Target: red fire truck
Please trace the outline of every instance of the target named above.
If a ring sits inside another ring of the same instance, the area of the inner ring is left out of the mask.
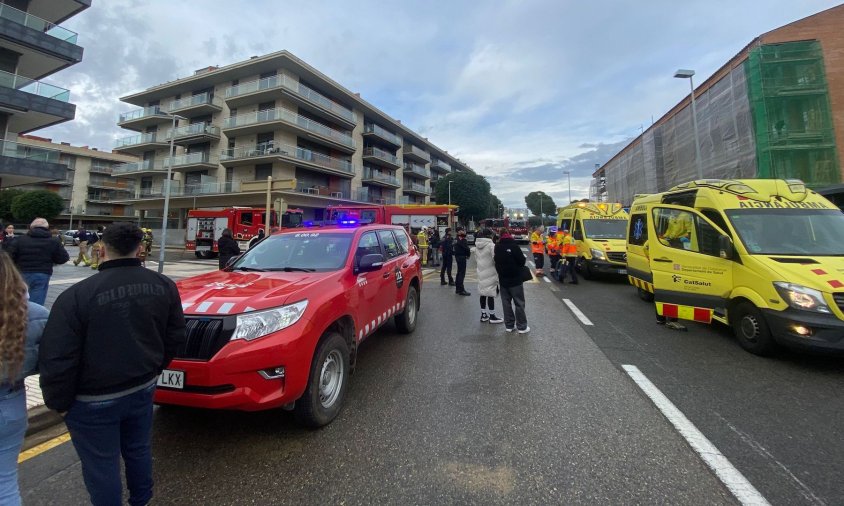
[[[264,208],[239,207],[232,207],[215,210],[189,210],[188,215],[185,248],[189,251],[194,251],[196,256],[200,258],[214,258],[218,252],[217,241],[224,229],[229,228],[242,250],[247,249],[251,239],[259,234],[259,230],[264,228],[266,221],[266,213]],[[288,209],[282,216],[281,228],[294,228],[302,225],[302,209]],[[275,210],[271,214],[270,227],[278,227],[278,221]]]
[[[524,220],[512,220],[508,217],[502,218],[504,219],[494,218],[482,220],[480,224],[483,227],[498,229],[502,227],[506,227],[510,229],[511,233],[516,241],[520,241],[529,242],[529,230]]]
[[[459,207],[454,205],[424,204],[409,204],[405,205],[374,205],[332,206],[327,209],[327,219],[339,223],[346,221],[356,221],[362,223],[372,223],[408,226],[414,232],[423,227],[437,227],[441,236],[445,234],[445,229],[454,226],[456,212]]]

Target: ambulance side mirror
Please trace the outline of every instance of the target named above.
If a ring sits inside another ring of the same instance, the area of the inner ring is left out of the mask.
[[[719,256],[724,259],[731,260],[733,257],[734,248],[731,240],[728,236],[724,235],[720,235],[719,240]]]

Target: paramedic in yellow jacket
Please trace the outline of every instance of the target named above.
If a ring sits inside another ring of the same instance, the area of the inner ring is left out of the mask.
[[[428,261],[428,234],[427,227],[423,227],[417,235],[417,245],[422,255],[422,265],[426,265]]]
[[[531,249],[534,259],[536,269],[535,270],[536,276],[544,275],[543,266],[544,268],[544,260],[545,248],[543,234],[543,226],[539,226],[534,228],[530,236]]]
[[[554,277],[555,273],[559,268],[558,264],[561,259],[561,248],[562,244],[558,239],[558,230],[556,226],[549,226],[546,241],[546,247],[550,262],[550,268],[551,276]]]
[[[692,225],[691,214],[684,212],[680,212],[676,210],[671,210],[667,228],[660,238],[662,242],[678,248],[687,248],[691,238]]]

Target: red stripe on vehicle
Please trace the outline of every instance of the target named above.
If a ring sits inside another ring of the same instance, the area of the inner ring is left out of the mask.
[[[663,304],[663,316],[677,318],[678,316],[678,306],[671,304]]]
[[[711,318],[712,312],[710,309],[700,308],[694,308],[694,321],[706,323],[711,323]]]
[[[811,273],[812,272],[815,273],[817,275],[825,275],[828,273],[822,269],[812,269]]]
[[[832,280],[827,282],[834,288],[839,288],[844,286],[844,283],[841,282],[837,280]]]

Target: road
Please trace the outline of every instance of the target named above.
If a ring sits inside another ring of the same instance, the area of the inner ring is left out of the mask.
[[[841,430],[843,372],[841,359],[788,354],[776,359],[762,359],[742,352],[725,329],[695,325],[685,334],[655,326],[652,308],[621,280],[583,281],[575,287],[537,280],[526,285],[530,334],[505,334],[503,326],[480,323],[477,297],[459,297],[432,277],[423,287],[420,321],[414,335],[399,335],[390,323],[363,343],[344,410],[332,424],[318,431],[299,428],[288,412],[245,413],[156,408],[154,443],[156,504],[333,503],[356,504],[490,503],[494,504],[677,503],[735,504],[737,500],[621,366],[636,365],[772,504],[844,504]],[[21,464],[21,483],[25,504],[81,504],[87,501],[77,458],[70,443],[61,444]],[[567,299],[594,324],[586,326],[562,299]],[[471,268],[466,288],[474,292]]]

